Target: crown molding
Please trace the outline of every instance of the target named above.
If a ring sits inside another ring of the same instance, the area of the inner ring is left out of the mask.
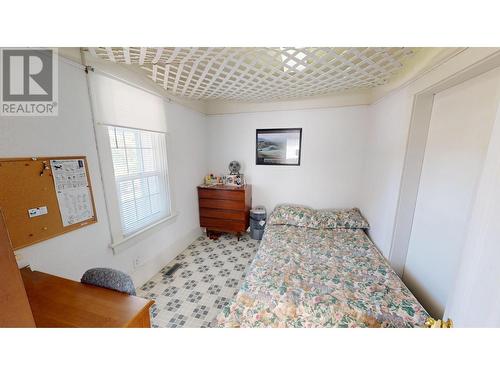
[[[333,95],[317,96],[301,99],[282,101],[274,101],[257,103],[235,102],[213,101],[207,102],[207,115],[216,115],[255,112],[263,112],[289,110],[312,109],[335,107],[353,106],[370,104],[371,100],[371,96],[370,89],[357,89],[355,90],[346,90]]]
[[[371,92],[372,93],[371,104],[378,101],[392,92],[410,84],[444,63],[454,57],[466,50],[468,48],[421,48],[410,62],[397,74],[393,78],[390,82],[385,85],[373,88]]]

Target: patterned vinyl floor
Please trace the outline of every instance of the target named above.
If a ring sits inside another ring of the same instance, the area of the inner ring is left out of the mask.
[[[150,280],[137,290],[138,296],[154,300],[155,304],[151,308],[151,317],[152,327],[209,327],[210,323],[237,292],[255,255],[259,245],[259,241],[253,240],[246,234],[238,241],[235,235],[224,234],[217,240],[210,240],[205,236],[201,236]],[[176,263],[180,263],[181,267],[170,276],[165,273]]]

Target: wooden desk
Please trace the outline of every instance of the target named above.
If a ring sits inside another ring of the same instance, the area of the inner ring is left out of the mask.
[[[21,276],[12,249],[7,230],[4,223],[2,213],[0,209],[0,304],[0,328],[11,327],[35,327],[35,323],[32,314]]]
[[[113,327],[128,327],[143,328],[150,327],[149,307],[154,303],[149,300],[107,289],[84,284],[44,273],[32,271],[27,267],[20,270],[35,322],[37,327],[94,327],[98,328]]]

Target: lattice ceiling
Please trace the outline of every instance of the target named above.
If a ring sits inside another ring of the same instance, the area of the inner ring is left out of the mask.
[[[348,89],[373,87],[385,84],[397,72],[402,68],[405,61],[416,50],[411,48],[318,48],[314,47],[300,48],[202,48],[194,47],[190,48],[108,47],[88,48],[93,55],[112,62],[128,64],[138,64],[153,81],[160,85],[171,94],[192,99],[258,102],[283,99],[291,99],[321,95]]]

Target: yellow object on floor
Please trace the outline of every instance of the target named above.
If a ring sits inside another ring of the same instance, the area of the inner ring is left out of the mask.
[[[440,319],[436,320],[432,318],[428,318],[425,324],[426,327],[429,328],[453,328],[453,321],[450,319],[444,321]]]

